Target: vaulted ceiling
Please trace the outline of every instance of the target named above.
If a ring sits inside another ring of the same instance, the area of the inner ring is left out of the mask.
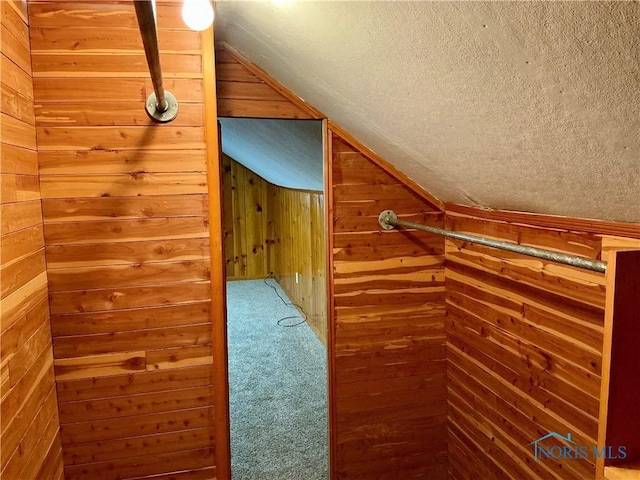
[[[430,192],[445,201],[496,208],[599,219],[640,222],[640,4],[636,2],[577,2],[321,1],[228,1],[217,3],[216,35],[302,98],[313,105]]]

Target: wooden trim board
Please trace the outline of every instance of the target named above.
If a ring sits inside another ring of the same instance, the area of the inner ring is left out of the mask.
[[[220,142],[216,106],[215,54],[214,32],[212,27],[202,32],[204,93],[207,164],[207,175],[209,210],[210,253],[211,265],[219,267],[211,269],[212,304],[211,317],[213,327],[214,383],[215,422],[216,432],[216,475],[218,480],[227,480],[231,478],[230,428],[227,335],[226,314],[226,288],[222,231],[222,222],[220,213],[224,211],[222,204]]]

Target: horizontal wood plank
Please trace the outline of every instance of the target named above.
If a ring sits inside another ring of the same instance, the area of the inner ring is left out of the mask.
[[[140,102],[124,101],[122,102],[96,102],[89,104],[78,102],[38,104],[35,108],[35,119],[40,127],[71,126],[75,127],[112,126],[153,126],[154,122],[148,115],[145,108],[141,106]],[[184,103],[179,106],[179,114],[170,124],[175,127],[194,127],[202,124],[204,109],[202,104],[196,103]]]
[[[40,199],[40,194],[39,179],[37,175],[24,175],[0,174],[0,183],[2,190],[2,194],[1,203],[7,203],[37,201]]]
[[[213,385],[212,368],[206,364],[201,366],[189,367],[173,370],[161,370],[140,372],[133,377],[127,374],[123,375],[114,375],[100,378],[63,381],[57,383],[57,394],[60,403],[75,401],[126,396],[146,393],[168,391],[199,386]]]
[[[83,27],[110,29],[115,27],[134,29],[138,27],[135,10],[128,2],[116,2],[112,3],[85,1],[62,1],[58,2],[38,1],[33,1],[30,5],[29,17],[30,23],[33,27],[57,27],[64,25],[70,28]],[[156,7],[157,21],[159,30],[167,29],[176,30],[188,30],[181,17],[181,4],[174,2],[164,2],[158,1]]]
[[[95,378],[126,373],[132,374],[146,369],[146,355],[144,351],[128,352],[97,355],[87,355],[82,357],[68,358],[57,358],[54,362],[54,369],[57,381],[91,378]]]
[[[283,100],[261,100],[238,98],[218,98],[217,103],[218,117],[225,117],[269,118],[308,119],[312,118],[309,114],[289,101]]]
[[[205,156],[205,150],[191,150],[187,149],[173,150],[138,150],[96,150],[71,152],[67,151],[38,152],[40,171],[41,175],[92,174],[106,174],[144,172],[155,173],[166,172],[201,172],[206,171]]]
[[[33,126],[35,123],[33,100],[24,97],[11,88],[4,84],[2,84],[0,88],[0,106],[3,113],[19,121],[27,124]]]
[[[88,284],[93,288],[118,288],[161,284],[167,283],[208,281],[210,276],[210,261],[201,259],[175,262],[159,262],[101,266],[92,266],[68,268],[59,268],[48,270],[50,293],[74,290],[84,290]]]
[[[224,99],[266,100],[275,101],[286,101],[285,97],[265,83],[247,82],[241,82],[235,81],[231,82],[223,81],[216,81],[217,89],[217,98]]]
[[[147,98],[154,90],[150,79],[126,78],[117,77],[95,78],[74,77],[73,79],[61,78],[34,78],[34,96],[36,105],[47,103],[56,103],[79,102],[90,104],[94,102],[102,102],[106,99],[119,102],[128,101],[146,102]],[[163,81],[164,87],[183,103],[203,103],[203,87],[202,80],[196,79],[178,79],[168,78]]]
[[[40,185],[42,198],[116,197],[166,195],[203,194],[207,192],[206,185],[206,174],[202,173],[141,173],[86,176],[78,175],[54,176],[41,176]]]
[[[28,255],[44,247],[43,232],[42,224],[37,225],[19,230],[12,233],[7,234],[0,237],[0,259],[3,266],[19,258]]]
[[[51,309],[53,314],[101,312],[110,312],[114,310],[144,308],[158,306],[179,305],[195,303],[211,300],[211,287],[210,282],[182,282],[157,285],[84,290],[60,292],[51,295]]]
[[[47,261],[50,269],[59,268],[67,268],[79,266],[100,266],[130,264],[130,263],[139,264],[149,262],[197,260],[208,256],[209,243],[208,239],[183,239],[168,241],[149,241],[122,243],[107,244],[99,246],[91,244],[87,245],[51,246],[46,249]]]
[[[214,443],[214,431],[212,427],[205,427],[172,432],[155,434],[132,438],[111,440],[70,445],[65,448],[64,454],[65,462],[69,465],[75,465],[109,461],[120,459],[135,457],[142,451],[151,456],[183,449],[187,450],[208,447]]]
[[[38,170],[37,153],[33,150],[32,150],[3,143],[1,145],[2,153],[0,167],[0,173],[11,174],[38,175]]]
[[[26,201],[16,203],[0,204],[0,234],[4,236],[18,231],[24,229],[36,226],[42,223],[42,216],[41,203],[39,199],[36,200]]]
[[[76,357],[135,351],[143,348],[147,350],[176,347],[202,345],[211,343],[211,329],[208,323],[175,327],[158,328],[137,331],[67,337],[57,337],[53,339],[54,351],[56,360]]]
[[[132,437],[154,433],[173,432],[191,428],[207,427],[213,424],[213,410],[211,406],[191,409],[173,411],[170,417],[165,412],[131,416],[120,422],[115,422],[111,419],[65,424],[61,425],[61,437],[63,445],[81,443],[88,441],[96,441]]]
[[[24,36],[25,31],[13,31],[8,28],[10,25],[2,23],[0,30],[0,43],[2,53],[4,54],[26,73],[31,75],[31,65],[29,43],[28,35]],[[9,7],[3,14],[3,18],[5,13],[14,10]]]
[[[63,222],[45,224],[44,229],[45,241],[47,245],[91,244],[104,242],[106,243],[169,239],[202,238],[208,236],[208,231],[206,219],[202,217],[170,217],[168,218],[148,218],[120,220],[108,220],[83,222],[76,225],[73,232],[70,232],[67,224]]]
[[[92,55],[64,54],[57,53],[51,54],[42,52],[38,53],[34,52],[32,56],[33,74],[34,78],[44,77],[49,78],[64,77],[62,78],[83,77],[87,78],[96,77],[120,77],[145,78],[149,76],[149,70],[145,55],[141,53],[127,54],[96,54]],[[202,78],[202,66],[201,55],[195,54],[161,54],[160,58],[164,78]]]
[[[37,53],[123,53],[131,52],[142,53],[143,49],[139,28],[121,28],[105,29],[77,26],[72,29],[59,26],[49,26],[47,27],[33,27],[30,31],[32,52]],[[197,54],[201,53],[201,41],[199,32],[188,30],[162,30],[158,35],[158,45],[161,53],[186,53]]]
[[[164,412],[168,413],[177,410],[205,407],[211,403],[213,394],[213,386],[203,386],[176,390],[169,392],[152,393],[98,400],[93,400],[65,403],[60,406],[60,419],[61,425],[80,422],[117,418],[123,416],[132,416]]]
[[[0,298],[4,299],[9,295],[17,290],[45,271],[45,258],[44,249],[39,249],[17,259],[10,263],[3,265],[0,269],[0,275],[2,275],[3,279],[0,289]]]
[[[164,453],[151,456],[146,456],[107,462],[65,467],[65,480],[79,480],[90,478],[97,480],[118,480],[113,474],[114,469],[122,475],[129,475],[125,478],[139,478],[141,474],[151,473],[156,478],[161,478],[156,475],[167,474],[166,478],[181,478],[174,475],[193,470],[197,471],[212,464],[215,451],[213,447],[190,450],[172,453]]]
[[[149,149],[163,150],[175,148],[196,149],[205,149],[203,129],[196,127],[183,127],[161,126],[156,124],[148,127],[120,127],[116,128],[102,127],[80,127],[76,128],[60,127],[43,127],[37,129],[38,139],[38,147],[40,151],[113,150],[130,150]]]
[[[0,59],[1,70],[0,73],[0,82],[5,85],[11,88],[15,93],[24,97],[28,100],[33,101],[33,90],[32,79],[30,75],[22,69],[8,57],[3,52]]]
[[[171,327],[206,322],[210,311],[210,302],[206,301],[196,302],[197,303],[160,306],[148,308],[139,308],[127,310],[121,310],[110,312],[73,314],[57,314],[51,316],[52,332],[54,336],[90,335],[91,334],[143,330],[154,328]]]
[[[6,144],[31,150],[36,150],[36,135],[32,125],[4,113],[0,113],[0,124],[2,128],[2,142]]]
[[[89,198],[43,199],[44,219],[45,223],[70,222],[76,222],[90,220],[115,219],[134,219],[180,217],[199,215],[203,217],[207,216],[207,195],[154,195],[147,197],[111,197]]]

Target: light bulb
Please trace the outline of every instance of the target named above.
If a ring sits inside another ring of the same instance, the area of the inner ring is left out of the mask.
[[[214,18],[214,12],[210,0],[184,0],[182,11],[182,16],[186,25],[193,30],[198,31],[206,30],[213,22]]]

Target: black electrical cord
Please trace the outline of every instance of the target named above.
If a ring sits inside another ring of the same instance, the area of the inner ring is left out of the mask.
[[[276,294],[280,299],[285,306],[297,308],[304,318],[300,322],[288,324],[284,323],[287,320],[291,320],[300,318],[300,315],[287,316],[282,318],[277,321],[277,325],[283,327],[294,327],[299,326],[307,322],[308,318],[306,313],[302,307],[294,303],[288,301],[283,298],[278,291],[277,287],[267,282],[268,279],[272,279],[277,282],[277,281],[273,275],[269,275],[263,279],[264,283],[268,286],[273,289]]]

